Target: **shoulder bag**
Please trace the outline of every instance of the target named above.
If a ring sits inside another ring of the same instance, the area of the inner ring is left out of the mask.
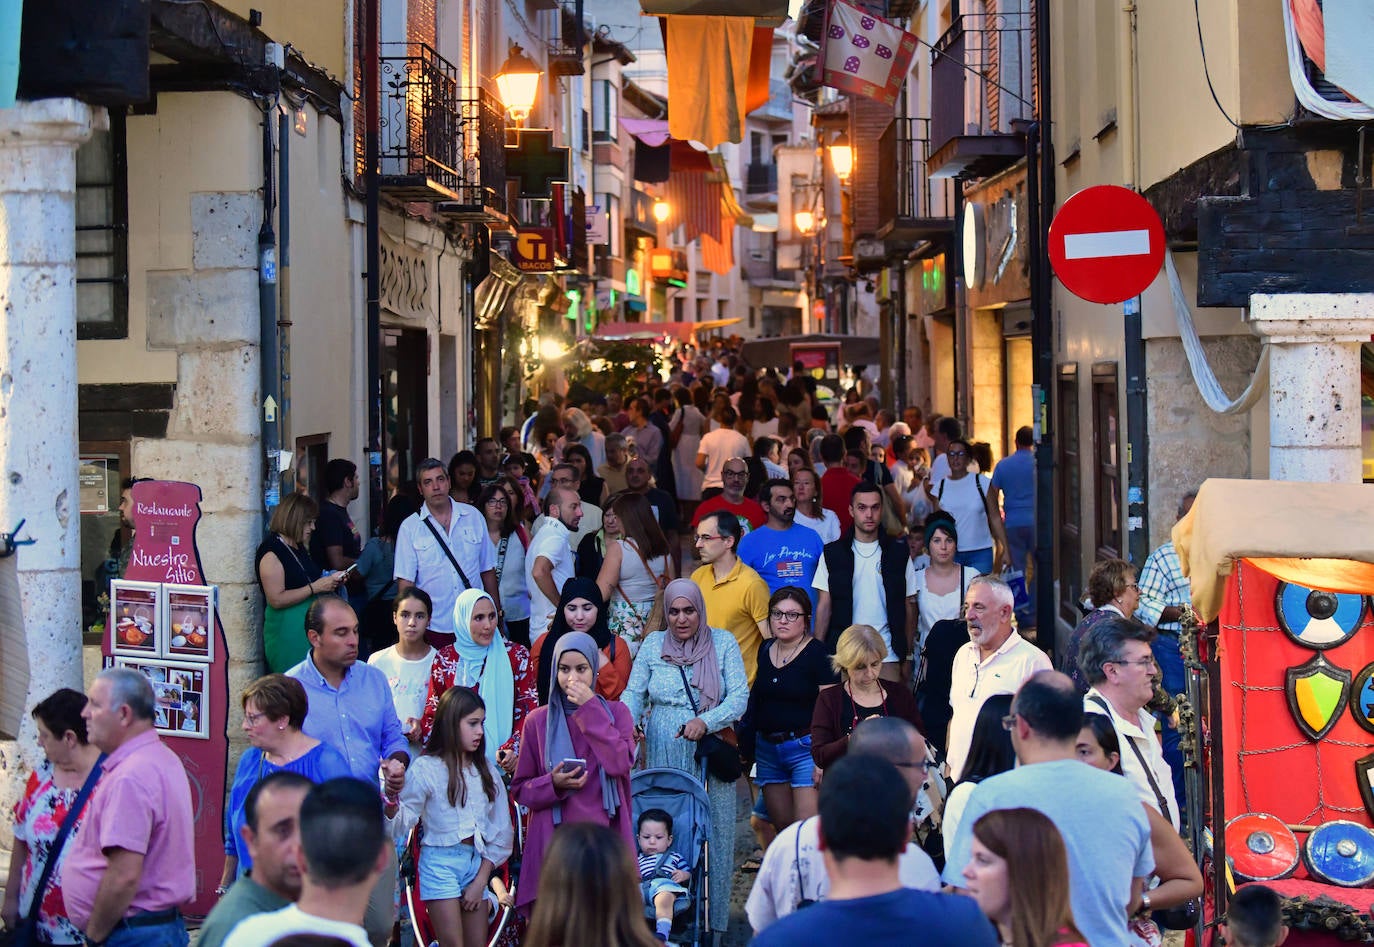
[[[653,579],[657,587],[652,604],[647,615],[641,619],[641,639],[654,632],[666,629],[666,619],[663,595],[667,583],[666,576],[667,563],[665,558],[665,570],[663,575],[655,575],[646,557],[636,543],[632,547],[639,557],[647,574]],[[616,590],[631,608],[636,618],[640,618],[638,612],[617,581]],[[622,540],[622,548],[630,544]]]
[[[15,928],[7,932],[4,942],[5,947],[34,947],[41,943],[37,931],[37,923],[43,899],[66,843],[80,818],[86,804],[101,774],[106,755],[102,753],[96,761],[62,823],[50,847],[44,868],[34,889],[29,910],[25,916],[19,920]],[[19,883],[16,877],[14,883]]]
[[[742,760],[737,746],[737,738],[733,727],[727,727],[715,733],[706,733],[697,743],[693,757],[699,762],[704,762],[710,776],[723,783],[734,783],[744,772]],[[683,666],[677,665],[693,715],[700,716],[697,703],[693,695]]]
[[[435,527],[431,517],[421,517],[423,521],[438,542],[445,554],[456,571],[466,590],[474,587],[461,567],[445,539]]]

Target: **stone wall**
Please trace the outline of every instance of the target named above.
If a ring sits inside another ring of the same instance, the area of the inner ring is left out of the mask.
[[[1149,468],[1148,472],[1149,544],[1152,549],[1167,539],[1175,520],[1180,496],[1209,477],[1252,478],[1252,413],[1222,416],[1210,410],[1202,400],[1186,360],[1180,340],[1160,337],[1146,342],[1146,372],[1148,391]],[[1202,339],[1208,360],[1225,391],[1233,397],[1246,387],[1260,354],[1261,341],[1250,334]]]
[[[164,439],[135,438],[132,443],[132,468],[140,476],[197,482],[203,491],[197,541],[206,581],[219,586],[219,608],[229,655],[230,736],[236,734],[239,706],[236,696],[261,670],[261,598],[256,585],[252,554],[262,537],[261,450],[259,415],[259,310],[256,253],[261,196],[253,192],[203,192],[190,195],[191,269],[148,273],[148,349],[176,352],[177,382],[175,402]]]

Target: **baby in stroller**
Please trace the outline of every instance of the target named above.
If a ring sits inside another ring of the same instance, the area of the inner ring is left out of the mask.
[[[641,812],[637,822],[638,866],[645,903],[654,909],[656,922],[656,937],[666,943],[673,924],[674,904],[678,896],[687,892],[686,885],[690,879],[689,867],[680,854],[671,850],[673,839],[673,821],[671,815],[663,809],[651,808]]]

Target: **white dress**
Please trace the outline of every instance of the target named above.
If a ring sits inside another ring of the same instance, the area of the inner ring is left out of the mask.
[[[695,406],[679,407],[670,422],[670,428],[681,420],[682,430],[677,446],[673,450],[673,466],[677,495],[680,500],[697,501],[701,499],[703,472],[696,467],[695,460],[705,427],[706,419]]]

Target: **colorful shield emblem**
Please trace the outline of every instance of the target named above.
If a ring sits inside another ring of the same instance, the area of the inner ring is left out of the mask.
[[[1321,824],[1309,834],[1303,847],[1303,863],[1309,875],[1319,881],[1345,887],[1361,887],[1374,881],[1374,832],[1367,827],[1351,821],[1338,820]]]
[[[1330,731],[1345,708],[1352,676],[1350,671],[1332,665],[1320,653],[1307,663],[1286,671],[1286,695],[1290,711],[1300,729],[1312,740],[1320,740]]]
[[[1355,677],[1350,694],[1350,710],[1357,723],[1366,730],[1374,734],[1374,662],[1364,667]]]
[[[1374,752],[1356,761],[1354,765],[1357,785],[1367,812],[1374,818]]]
[[[1283,821],[1268,813],[1247,813],[1235,817],[1227,822],[1225,830],[1225,845],[1227,858],[1238,878],[1248,881],[1269,881],[1288,877],[1296,870],[1300,855],[1296,836]]]
[[[1280,626],[1293,641],[1305,647],[1320,650],[1337,646],[1349,639],[1360,627],[1365,613],[1366,597],[1358,594],[1328,592],[1292,583],[1279,582],[1276,594],[1276,612]]]

